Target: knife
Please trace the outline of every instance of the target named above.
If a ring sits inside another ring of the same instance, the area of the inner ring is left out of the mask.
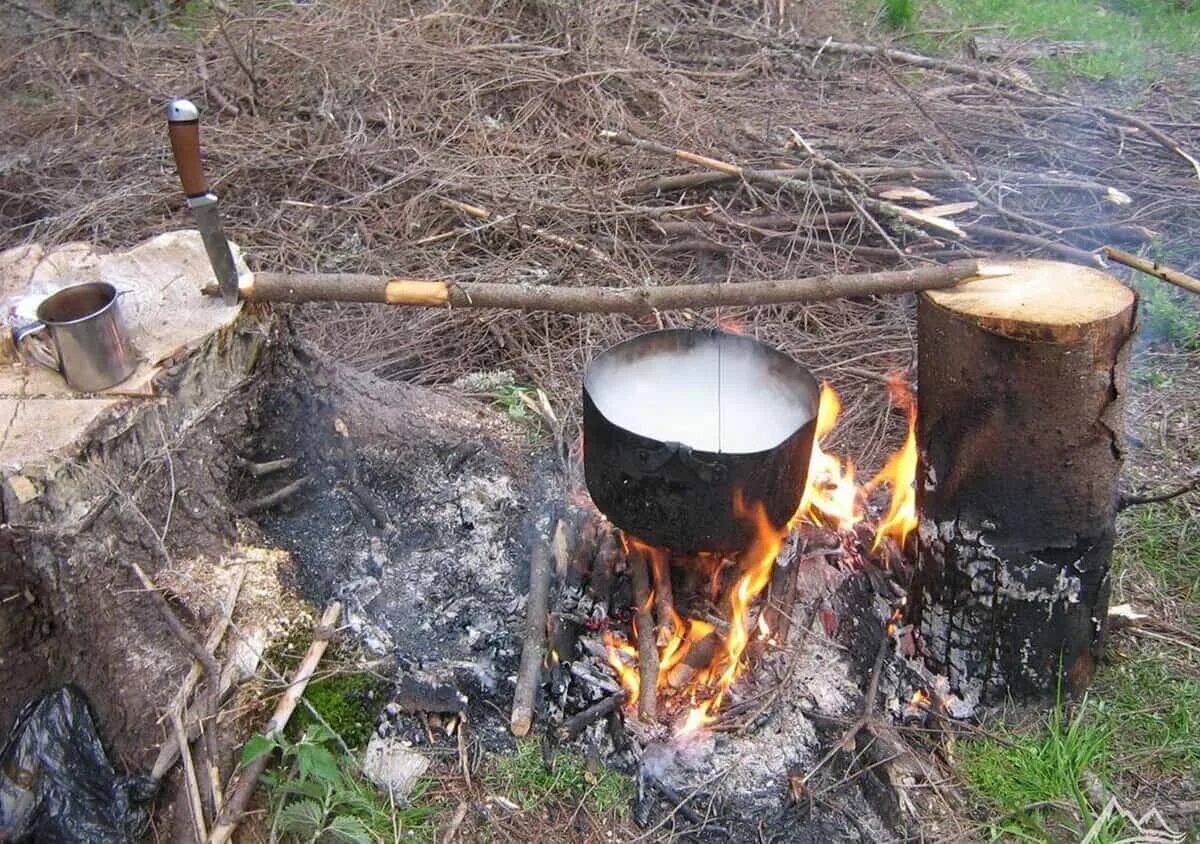
[[[218,198],[208,187],[202,168],[199,141],[199,110],[189,99],[173,99],[167,106],[168,131],[176,165],[189,208],[196,222],[225,303],[231,305],[239,302],[238,273],[232,252],[221,225]]]

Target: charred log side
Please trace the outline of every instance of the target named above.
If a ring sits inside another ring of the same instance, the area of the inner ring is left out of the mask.
[[[1123,414],[1136,300],[1131,291],[1100,271],[1052,262],[1018,262],[1009,278],[974,281],[948,291],[921,295],[919,307],[919,447],[918,502],[921,518],[911,620],[917,621],[930,659],[964,697],[991,700],[1005,693],[1022,700],[1046,700],[1058,691],[1085,688],[1103,639],[1123,442]]]

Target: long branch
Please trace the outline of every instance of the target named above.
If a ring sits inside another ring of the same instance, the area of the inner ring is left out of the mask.
[[[354,274],[297,274],[259,273],[241,288],[242,297],[249,301],[290,302],[341,301],[432,307],[483,308],[570,313],[614,313],[641,315],[661,311],[723,306],[752,306],[823,301],[837,298],[897,294],[949,287],[971,277],[1006,275],[1009,271],[1005,266],[972,259],[900,270],[851,274],[828,274],[804,278],[646,287],[579,287],[416,279]]]

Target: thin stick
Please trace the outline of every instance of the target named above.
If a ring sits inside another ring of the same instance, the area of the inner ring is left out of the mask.
[[[189,810],[197,843],[207,839],[207,832],[201,800],[198,780],[192,758],[190,753],[182,753],[185,785],[188,797]],[[186,735],[180,713],[174,709],[169,713],[177,744],[181,747],[187,747]]]
[[[308,683],[325,651],[342,609],[341,601],[332,601],[324,612],[309,649],[277,704],[272,715],[261,734],[269,738],[279,735],[286,726],[306,688]],[[240,771],[237,780],[231,784],[231,794],[208,839],[209,844],[226,844],[243,817],[258,781],[270,761],[271,753],[264,753]]]
[[[337,301],[428,307],[486,308],[567,313],[607,313],[645,316],[661,311],[723,306],[750,306],[823,301],[840,298],[898,294],[949,287],[973,276],[1008,275],[1007,266],[973,259],[909,269],[851,274],[828,274],[805,278],[637,287],[580,287],[415,279],[353,274],[293,274],[259,273],[240,291],[247,301],[294,302]]]
[[[1200,488],[1200,476],[1179,487],[1162,492],[1139,495],[1122,495],[1119,500],[1118,511],[1133,506],[1162,502],[1170,500],[1196,490]]]
[[[639,720],[651,722],[656,719],[657,692],[659,672],[657,643],[651,604],[650,579],[645,552],[633,547],[628,556],[631,570],[637,617],[637,641],[639,657],[640,681],[638,712]]]
[[[534,701],[541,674],[542,652],[546,639],[546,627],[551,566],[551,554],[544,540],[538,537],[531,551],[531,574],[523,649],[517,679],[510,725],[513,734],[520,737],[527,735],[531,727]]]
[[[229,593],[219,610],[219,614],[204,644],[207,651],[215,654],[225,635],[242,586],[246,576],[247,569],[246,565],[240,565],[235,572],[234,579],[230,586]],[[190,670],[163,717],[169,717],[169,712],[178,712],[182,713],[192,692],[203,673],[203,666],[198,660],[194,660]]]
[[[1088,266],[1102,266],[1102,262],[1096,254],[1036,235],[997,228],[978,223],[969,223],[963,225],[968,233],[994,239],[1018,243],[1053,252],[1066,260]]]
[[[170,630],[202,666],[207,679],[205,686],[206,694],[198,715],[204,741],[212,800],[214,806],[219,805],[220,775],[217,767],[219,747],[217,741],[215,723],[219,707],[219,684],[222,670],[214,657],[186,628],[178,618],[152,580],[136,562],[131,562],[130,566]]]
[[[569,741],[575,738],[593,723],[605,717],[623,704],[627,697],[626,690],[621,690],[604,698],[573,716],[557,728],[557,736],[560,741]]]
[[[236,508],[241,515],[249,515],[270,509],[281,504],[302,490],[311,480],[311,476],[306,475],[269,494],[240,504]]]
[[[657,548],[651,555],[652,574],[654,587],[653,592],[656,620],[657,624],[656,643],[661,647],[666,645],[675,633],[675,622],[676,614],[674,609],[673,592],[670,569],[670,558],[668,552]]]
[[[1111,246],[1106,246],[1103,251],[1109,259],[1187,290],[1193,293],[1200,293],[1200,280],[1185,273],[1160,265],[1157,261],[1152,262]]]
[[[298,459],[294,457],[262,462],[257,462],[239,458],[237,463],[255,478],[259,478],[288,469],[296,465]]]

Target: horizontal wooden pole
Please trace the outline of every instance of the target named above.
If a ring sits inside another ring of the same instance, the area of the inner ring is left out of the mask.
[[[286,302],[298,303],[324,301],[355,302],[413,306],[500,309],[570,313],[614,313],[640,315],[661,311],[722,306],[752,306],[823,301],[838,298],[896,294],[950,287],[971,277],[1005,275],[1009,269],[1003,265],[977,260],[964,260],[941,265],[858,274],[830,274],[804,278],[721,283],[687,284],[659,287],[580,287],[415,279],[353,274],[298,274],[258,273],[241,291],[247,301]]]
[[[1200,294],[1200,280],[1187,274],[1139,257],[1114,247],[1109,246],[1104,249],[1105,254],[1109,259],[1182,288],[1191,292]]]

